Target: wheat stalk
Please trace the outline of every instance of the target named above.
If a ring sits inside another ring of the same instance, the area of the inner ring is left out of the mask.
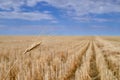
[[[29,52],[36,48],[40,45],[41,45],[42,42],[38,42],[31,45],[31,46],[26,49],[23,53],[23,57],[27,52]],[[10,68],[7,73],[5,78],[3,79],[6,80],[10,72],[14,67],[16,63],[17,63],[19,59],[18,58]]]
[[[29,52],[34,49],[38,47],[41,43],[42,42],[38,42],[38,43],[33,44],[22,53],[25,54],[28,52]]]

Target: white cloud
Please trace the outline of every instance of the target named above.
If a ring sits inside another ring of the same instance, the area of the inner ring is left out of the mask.
[[[57,9],[62,9],[67,15],[68,16],[74,16],[71,18],[75,18],[73,17],[75,16],[84,21],[86,19],[81,17],[81,16],[86,15],[90,13],[96,14],[100,14],[114,12],[120,12],[120,0],[114,0],[116,1],[112,0],[0,0],[0,8],[3,9],[8,10],[12,8],[13,9],[15,10],[12,12],[0,12],[0,14],[4,15],[5,18],[13,18],[11,17],[15,18],[26,19],[36,20],[47,19],[51,19],[50,12],[48,15],[47,13],[49,12],[41,13],[33,13],[35,12],[30,13],[26,13],[24,12],[20,13],[20,6],[25,5],[33,7],[34,6],[39,2],[42,2],[43,1],[54,7],[59,8]],[[95,19],[99,21],[105,21],[102,19]],[[3,18],[3,16],[0,16],[0,18]]]
[[[24,4],[29,6],[33,6],[39,2],[43,1],[48,3],[49,4],[58,8],[60,8],[65,9],[69,11],[70,10],[74,10],[76,13],[78,15],[90,13],[101,13],[116,12],[120,12],[120,0],[114,0],[116,1],[110,0],[59,0],[61,1],[57,0],[0,0],[0,8],[8,9],[12,7],[13,8],[19,7],[23,5]]]
[[[85,16],[87,15],[83,16],[72,16],[71,18],[79,22],[88,22],[92,21],[95,22],[93,21],[100,22],[110,22],[114,21],[114,20],[103,18],[92,17],[89,15]]]
[[[73,14],[78,15],[82,15],[90,13],[97,13],[98,14],[103,13],[116,12],[120,12],[120,0],[116,0],[116,2],[112,0],[101,0],[103,1],[99,0],[94,1],[96,0],[60,0],[62,1],[56,0],[43,0],[54,6],[59,8],[66,9],[68,11],[72,11]]]
[[[18,19],[31,20],[54,20],[54,17],[52,15],[43,13],[35,12],[0,12],[0,18],[11,19]]]
[[[14,10],[10,12],[6,11],[0,11],[0,18],[9,19],[17,19],[32,20],[51,20],[52,21],[53,19],[53,22],[55,18],[53,17],[55,16],[53,16],[49,13],[47,11],[42,13],[40,12],[22,12],[20,7],[23,5],[27,5],[28,4],[34,6],[32,5],[37,3],[37,0],[29,0],[31,1],[23,0],[0,0],[0,9],[7,10],[11,10],[12,9]]]
[[[24,0],[0,0],[0,7],[1,9],[10,10],[11,8],[15,10],[18,10],[21,5],[25,4]]]

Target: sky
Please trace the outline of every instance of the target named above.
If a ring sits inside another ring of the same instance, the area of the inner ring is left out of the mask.
[[[120,35],[120,0],[0,0],[0,35],[116,35],[116,36]]]

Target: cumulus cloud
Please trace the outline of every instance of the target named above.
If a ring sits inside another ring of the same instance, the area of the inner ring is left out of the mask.
[[[111,0],[60,0],[62,1],[56,0],[44,0],[53,6],[55,6],[55,7],[63,9],[66,13],[65,15],[68,16],[73,19],[81,22],[92,21],[103,22],[112,21],[112,20],[104,18],[90,17],[89,13],[90,14],[99,14],[97,15],[102,14],[113,13],[111,12],[116,13],[120,13],[120,0],[113,0],[115,1]]]
[[[51,14],[45,14],[44,12],[44,14],[37,12],[0,12],[0,18],[13,19],[18,19],[31,20],[54,20],[53,16],[49,15]]]
[[[49,13],[47,11],[42,13],[43,12],[25,12],[21,11],[21,6],[24,5],[28,5],[26,4],[32,5],[34,4],[31,4],[35,2],[36,5],[36,1],[36,0],[31,1],[33,0],[29,1],[30,2],[32,3],[27,3],[29,2],[26,0],[10,0],[4,1],[6,0],[0,0],[0,9],[4,10],[5,11],[0,11],[0,18],[11,19],[17,19],[32,20],[49,20],[54,21],[55,17],[54,19],[54,16],[53,16]],[[8,11],[8,10],[12,10],[13,11]]]
[[[15,9],[13,10],[18,10],[20,6],[25,4],[24,1],[25,0],[0,0],[0,8],[6,10]]]
[[[56,7],[65,9],[70,10],[75,10],[79,14],[90,13],[88,12],[93,13],[100,13],[115,12],[120,12],[120,0],[113,0],[115,1],[111,0],[60,0],[62,1],[56,0],[0,0],[0,8],[4,8],[7,9],[12,8],[19,7],[23,5],[33,6],[37,4],[39,2],[43,2],[43,1],[51,5]]]
[[[66,11],[71,11],[75,14],[78,15],[82,15],[90,13],[95,13],[99,14],[103,13],[116,12],[120,12],[120,1],[118,0],[112,1],[114,0],[60,0],[62,1],[56,0],[43,0],[47,2],[49,3],[47,4],[50,4],[54,6],[60,8],[68,10]],[[41,1],[42,1],[42,0],[38,0]]]
[[[22,10],[19,8],[23,5],[31,6],[31,7],[35,6],[38,2],[45,2],[50,5],[59,9],[61,9],[69,16],[75,16],[80,17],[79,19],[83,20],[86,18],[81,18],[81,16],[86,15],[90,13],[97,14],[109,13],[114,12],[120,12],[120,0],[0,0],[0,8],[3,9],[7,10],[11,9],[15,9],[13,10],[17,12],[12,12],[7,14],[7,11],[6,13],[4,12],[2,12],[0,13],[2,16],[3,14],[6,19],[5,14],[6,14],[7,17],[12,18],[12,17],[15,18],[29,19],[31,16],[34,21],[35,19],[38,20],[38,18],[41,19],[51,19],[50,14],[42,13],[44,14],[40,13],[28,13],[22,12],[24,13],[17,13]],[[102,19],[95,19],[99,21],[105,21]],[[15,16],[8,17],[13,14]],[[23,15],[19,17],[18,15],[22,14],[20,15]],[[0,18],[2,17],[3,18],[1,15]],[[41,17],[36,17],[39,16]]]

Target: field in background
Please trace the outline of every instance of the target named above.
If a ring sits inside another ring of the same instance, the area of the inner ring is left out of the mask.
[[[20,37],[14,36],[0,36],[0,80],[120,80],[120,37],[102,37],[104,36],[98,37],[88,36],[84,37],[74,36],[46,36],[18,36]]]

